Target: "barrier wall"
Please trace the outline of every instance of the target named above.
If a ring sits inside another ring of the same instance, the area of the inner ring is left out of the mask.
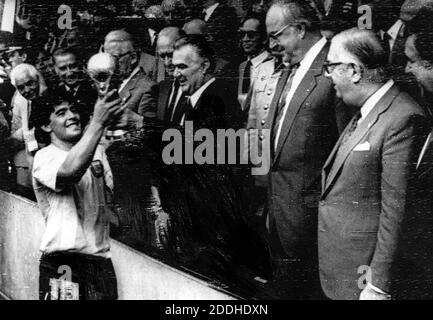
[[[12,194],[0,191],[0,292],[11,299],[28,300],[38,299],[38,262],[40,255],[38,248],[44,227],[44,223],[41,213],[35,203]],[[130,248],[112,239],[112,258],[118,282],[118,293],[119,299],[168,300],[177,300],[181,299],[190,300],[198,299],[209,300],[229,300],[234,298],[229,294],[211,287],[205,282],[162,263]]]

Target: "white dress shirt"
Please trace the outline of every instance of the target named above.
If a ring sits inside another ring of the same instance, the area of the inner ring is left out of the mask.
[[[326,44],[327,41],[325,37],[322,37],[318,42],[311,47],[300,62],[300,65],[293,77],[292,85],[288,93],[286,98],[286,102],[283,110],[283,114],[279,123],[275,124],[278,128],[275,139],[275,143],[274,147],[277,148],[279,136],[280,136],[282,125],[284,121],[288,108],[296,90],[310,68],[313,62],[317,56]]]
[[[217,3],[211,6],[206,9],[202,10],[204,11],[202,12],[206,14],[204,19],[206,23],[208,21],[213,13],[219,5],[219,3]]]
[[[148,31],[148,32],[151,42],[152,47],[154,44],[157,33],[155,30],[149,28]]]
[[[195,109],[196,105],[204,91],[217,79],[214,77],[209,80],[204,84],[195,92],[190,96],[190,102],[193,109]],[[184,114],[181,121],[181,125],[184,125],[185,118],[185,114]]]
[[[130,75],[127,79],[123,80],[119,88],[119,92],[121,92],[129,81],[139,72],[140,68],[141,67],[137,66]]]
[[[360,110],[361,114],[361,118],[358,121],[358,125],[362,122],[376,105],[389,90],[394,84],[394,82],[391,78],[391,80],[387,81],[383,86],[372,95],[368,98],[361,108]]]
[[[390,36],[389,42],[389,46],[390,50],[391,51],[398,36],[400,32],[400,30],[403,25],[403,21],[399,19],[394,24],[386,33]]]

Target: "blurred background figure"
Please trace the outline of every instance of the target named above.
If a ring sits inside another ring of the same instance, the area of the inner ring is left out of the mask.
[[[237,49],[238,47],[238,40],[236,36],[239,24],[235,9],[227,5],[224,1],[207,0],[202,3],[203,12],[201,18],[207,23],[207,30],[211,40],[211,44],[216,56],[238,65],[242,58]]]
[[[147,27],[147,31],[149,39],[149,46],[150,48],[149,53],[152,55],[156,55],[156,46],[158,37],[158,33],[165,27],[167,23],[164,16],[161,6],[154,5],[146,9],[145,14],[146,21]]]
[[[187,35],[201,35],[206,37],[208,41],[212,41],[207,36],[207,26],[205,21],[201,19],[192,19],[184,24],[183,29]]]
[[[134,16],[140,17],[144,17],[144,14],[148,6],[148,0],[133,0],[131,6],[132,12]]]
[[[181,28],[185,22],[186,16],[185,14],[186,6],[183,0],[163,0],[161,4],[161,7],[168,25],[172,26],[176,26]]]

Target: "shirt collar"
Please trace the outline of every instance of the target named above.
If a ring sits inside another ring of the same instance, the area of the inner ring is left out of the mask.
[[[387,32],[387,34],[395,41],[399,34],[399,32],[403,24],[403,21],[399,19],[390,27],[390,28]]]
[[[392,79],[388,81],[372,95],[370,96],[361,108],[361,119],[365,119],[369,113],[379,101],[388,91],[392,86],[393,86],[394,82]]]
[[[190,101],[193,108],[195,108],[196,105],[198,101],[203,93],[216,79],[215,77],[209,80],[203,85],[195,92],[190,96]]]
[[[304,56],[299,63],[300,67],[307,66],[309,67],[312,63],[319,53],[327,43],[327,38],[323,37],[311,47]],[[292,64],[296,66],[297,63]]]
[[[122,82],[119,89],[118,90],[119,92],[123,90],[126,85],[140,70],[140,66],[137,66],[132,72],[128,78],[122,81]]]
[[[269,54],[269,52],[267,51],[265,51],[256,56],[251,59],[250,58],[253,67],[256,68],[268,58]]]
[[[206,19],[209,19],[210,17],[219,5],[219,3],[217,3],[211,6],[206,9],[204,9],[204,11],[206,14]]]

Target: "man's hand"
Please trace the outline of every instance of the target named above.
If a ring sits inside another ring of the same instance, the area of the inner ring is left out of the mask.
[[[121,104],[121,99],[116,99],[112,101],[108,102],[108,101],[116,92],[116,90],[112,90],[104,97],[96,102],[93,113],[92,122],[99,124],[104,127],[108,126],[113,120],[120,115],[122,111]]]
[[[168,247],[169,241],[171,224],[169,215],[164,211],[161,209],[154,213],[155,215],[155,220],[154,222],[156,237],[155,241],[157,248],[162,250]]]
[[[114,124],[113,127],[116,129],[122,129],[126,130],[134,128],[139,129],[142,127],[143,123],[143,117],[130,109],[124,106],[120,111],[119,118]]]
[[[386,294],[382,293],[378,293],[380,292],[374,290],[371,286],[367,285],[361,293],[359,299],[360,300],[390,300],[390,296]]]

